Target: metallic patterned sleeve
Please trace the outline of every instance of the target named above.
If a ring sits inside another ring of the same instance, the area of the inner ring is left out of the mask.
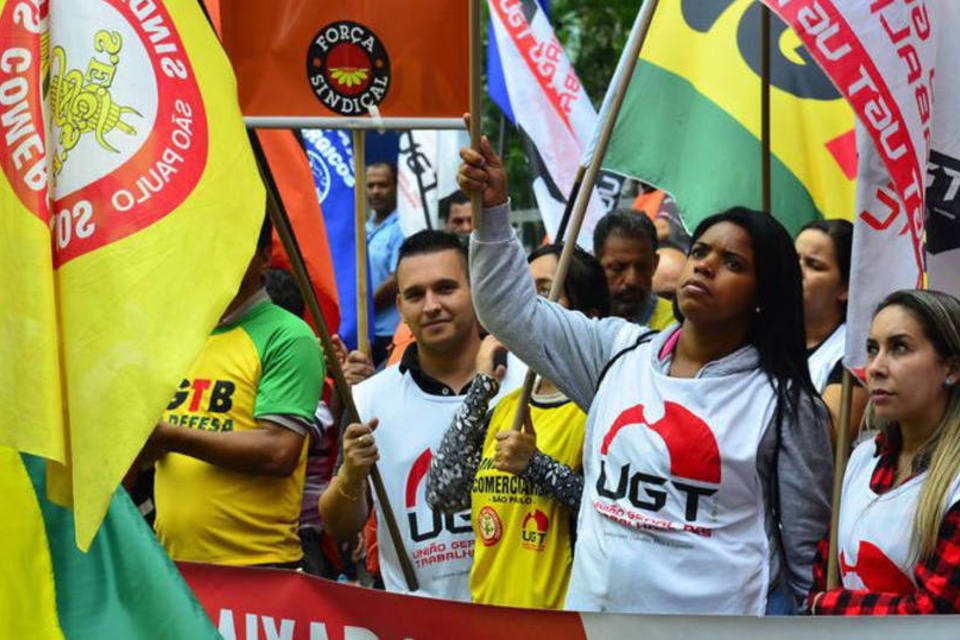
[[[537,450],[521,476],[543,489],[549,496],[575,513],[579,511],[581,497],[584,484],[583,476],[564,464]]]
[[[426,498],[432,508],[449,513],[454,513],[469,508],[472,485],[480,463],[489,420],[487,413],[490,399],[496,395],[500,384],[493,378],[484,374],[478,374],[473,381],[462,404],[458,409],[435,454],[432,458],[426,486]]]

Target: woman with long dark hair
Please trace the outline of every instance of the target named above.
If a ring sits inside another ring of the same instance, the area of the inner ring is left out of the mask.
[[[809,370],[814,386],[821,395],[831,415],[834,441],[840,411],[843,368],[842,360],[845,350],[847,300],[848,296],[853,227],[849,221],[833,219],[813,221],[804,226],[796,238],[795,245],[800,261],[803,287],[804,319]],[[854,433],[858,430],[867,398],[864,388],[854,385],[849,429]]]
[[[812,596],[812,612],[819,614],[867,615],[881,614],[960,613],[960,384],[960,300],[941,292],[904,290],[889,295],[877,308],[868,338],[866,375],[870,398],[866,415],[867,427],[880,431],[874,440],[862,443],[853,453],[846,470],[839,514],[838,549],[842,587]],[[817,586],[822,590],[825,571],[818,563]]]
[[[480,192],[485,209],[472,241],[471,262],[474,301],[484,326],[525,362],[546,377],[588,412],[584,454],[584,492],[579,513],[577,548],[566,603],[567,609],[618,612],[763,614],[766,610],[785,611],[809,593],[815,551],[829,520],[830,460],[822,454],[828,445],[828,415],[814,389],[807,371],[799,264],[790,236],[775,219],[740,207],[706,219],[696,228],[676,296],[682,322],[658,333],[620,319],[591,320],[538,298],[524,271],[523,252],[509,224],[506,179],[502,163],[485,140],[480,153],[465,149],[458,179],[464,192]]]

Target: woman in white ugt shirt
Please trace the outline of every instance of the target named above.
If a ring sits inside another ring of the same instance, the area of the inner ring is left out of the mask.
[[[648,613],[701,613],[762,614],[769,609],[782,612],[809,594],[816,545],[827,529],[831,475],[827,412],[816,395],[807,371],[799,262],[789,234],[770,216],[740,208],[708,219],[698,226],[676,297],[683,321],[658,334],[619,318],[596,320],[539,299],[526,273],[523,250],[509,224],[506,179],[502,164],[487,142],[481,143],[482,154],[465,149],[458,179],[464,192],[480,192],[485,209],[472,239],[471,262],[474,301],[483,324],[513,352],[589,412],[584,453],[584,493],[579,514],[577,546],[566,605],[567,609]]]
[[[862,443],[853,453],[846,470],[839,513],[838,562],[842,587],[814,595],[812,609],[815,614],[865,615],[938,613],[953,614],[960,612],[960,384],[960,300],[938,291],[897,291],[883,300],[875,314],[867,343],[867,383],[870,394],[866,426],[881,431],[874,440]],[[818,564],[817,588],[823,589],[823,566]]]

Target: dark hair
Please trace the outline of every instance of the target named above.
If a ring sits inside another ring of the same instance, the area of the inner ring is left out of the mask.
[[[265,273],[264,284],[268,295],[275,304],[288,311],[303,318],[305,308],[304,301],[298,286],[293,276],[286,269],[272,268]]]
[[[435,253],[447,250],[453,250],[462,258],[465,271],[469,279],[468,254],[467,249],[457,235],[443,230],[422,230],[406,238],[399,248],[397,266],[399,270],[399,265],[405,258],[418,255]]]
[[[443,220],[447,220],[452,205],[459,205],[468,204],[471,202],[470,197],[465,194],[461,191],[457,190],[447,197],[440,200],[438,204],[439,208],[439,217]]]
[[[818,396],[810,377],[807,360],[803,307],[802,278],[798,257],[792,239],[782,224],[771,215],[743,207],[735,207],[721,213],[710,216],[698,224],[692,236],[691,247],[711,227],[724,221],[742,227],[750,236],[754,257],[754,268],[758,310],[748,334],[747,341],[757,349],[761,367],[776,390],[777,398],[776,420],[779,426],[785,410],[792,415],[796,414],[801,391],[812,399]]]
[[[367,165],[366,169],[374,168],[379,167],[384,167],[388,168],[391,172],[394,186],[397,184],[398,174],[397,168],[396,164],[386,161],[377,161]]]
[[[800,233],[807,230],[817,230],[825,234],[831,239],[836,257],[841,279],[844,285],[849,285],[853,232],[853,224],[847,220],[837,219],[817,220],[807,223],[801,228]]]
[[[570,304],[570,308],[589,314],[595,311],[599,317],[607,317],[610,312],[609,293],[605,273],[598,260],[580,247],[576,245],[564,284],[564,293]],[[531,263],[538,258],[547,255],[555,255],[559,259],[563,249],[563,243],[539,246],[528,255],[527,262]]]
[[[272,242],[272,237],[273,227],[270,219],[269,214],[264,216],[264,217],[257,241],[256,249],[258,252],[263,250],[270,246]]]
[[[610,235],[615,235],[626,238],[641,240],[647,240],[650,244],[653,251],[658,250],[658,240],[656,228],[651,220],[645,214],[625,209],[616,209],[601,217],[594,229],[593,240],[594,255],[599,259],[602,253],[605,242]]]

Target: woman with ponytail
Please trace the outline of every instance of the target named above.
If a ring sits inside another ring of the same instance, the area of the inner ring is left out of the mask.
[[[866,417],[867,428],[880,431],[875,440],[861,444],[852,455],[845,474],[839,517],[838,555],[842,587],[812,595],[811,608],[814,614],[870,615],[883,614],[960,613],[960,385],[960,300],[941,292],[905,290],[891,294],[878,306],[867,343],[867,384],[870,396]],[[823,589],[822,564],[814,580]]]

